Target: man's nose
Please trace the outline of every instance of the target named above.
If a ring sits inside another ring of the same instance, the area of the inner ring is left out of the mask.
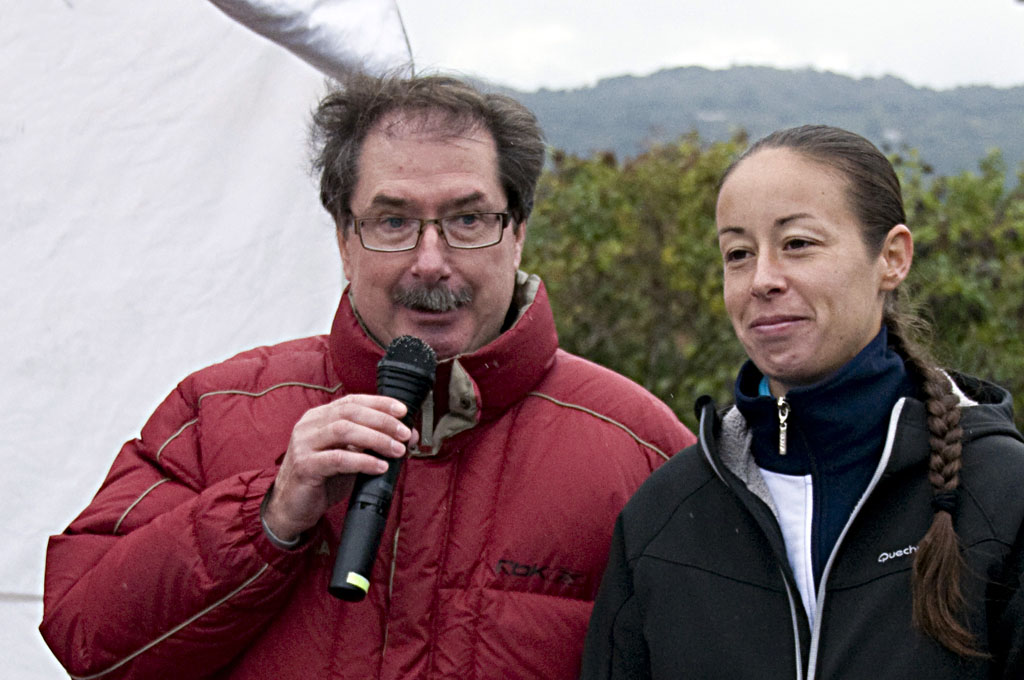
[[[413,267],[414,274],[428,281],[435,281],[447,276],[449,267],[448,258],[451,249],[445,241],[442,235],[440,224],[436,222],[431,222],[423,225],[423,230],[420,236],[419,242],[415,250],[415,259]]]

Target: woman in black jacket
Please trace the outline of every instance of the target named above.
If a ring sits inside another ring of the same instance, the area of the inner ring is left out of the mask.
[[[724,175],[716,212],[718,239],[723,258],[725,306],[749,358],[736,378],[736,405],[720,414],[706,398],[697,403],[701,440],[658,470],[623,510],[616,527],[610,559],[591,620],[583,663],[583,678],[863,679],[1024,678],[1024,442],[1013,425],[1010,395],[995,385],[939,369],[913,338],[916,321],[902,310],[901,287],[914,255],[897,178],[887,158],[863,137],[828,126],[805,126],[774,133],[754,144]]]

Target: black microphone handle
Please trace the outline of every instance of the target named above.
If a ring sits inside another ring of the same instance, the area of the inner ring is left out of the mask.
[[[333,596],[345,601],[354,602],[362,600],[368,591],[372,571],[386,523],[392,499],[401,468],[402,459],[389,458],[387,471],[379,475],[358,474],[355,480],[328,589]],[[385,357],[377,366],[377,386],[379,394],[394,397],[406,405],[407,413],[401,420],[406,426],[411,428],[419,408],[433,384],[435,374],[436,358],[432,349],[416,337],[402,336],[392,342]]]
[[[379,548],[380,540],[385,527],[395,486],[401,469],[402,459],[388,459],[388,470],[380,475],[357,474],[343,527],[339,546],[328,590],[334,596],[345,601],[356,602],[364,599],[370,584],[370,576]]]

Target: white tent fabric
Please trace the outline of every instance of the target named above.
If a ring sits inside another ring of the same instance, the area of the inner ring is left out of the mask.
[[[411,54],[397,5],[392,0],[209,0],[223,11],[256,32],[282,45],[323,72],[337,78],[354,67],[376,73],[411,64]]]
[[[135,436],[151,411],[186,373],[252,346],[328,331],[342,281],[331,222],[318,204],[316,183],[308,171],[306,138],[309,113],[324,90],[323,76],[282,49],[243,29],[205,1],[36,0],[5,4],[0,27],[0,201],[0,351],[0,448],[5,466],[0,485],[5,544],[0,569],[0,649],[5,655],[3,676],[29,680],[63,676],[38,634],[46,538],[62,530],[95,492],[121,443]]]

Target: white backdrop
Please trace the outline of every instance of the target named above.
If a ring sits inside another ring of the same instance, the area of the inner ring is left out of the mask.
[[[151,411],[186,373],[252,346],[328,331],[342,282],[332,226],[317,202],[317,184],[308,172],[306,135],[309,113],[324,90],[323,76],[291,54],[248,31],[202,0],[5,0],[0,13],[0,207],[0,446],[5,468],[0,487],[5,544],[0,565],[0,641],[5,677],[24,679],[64,677],[36,631],[40,619],[44,553],[47,535],[60,532],[92,497],[121,444],[135,435]]]

